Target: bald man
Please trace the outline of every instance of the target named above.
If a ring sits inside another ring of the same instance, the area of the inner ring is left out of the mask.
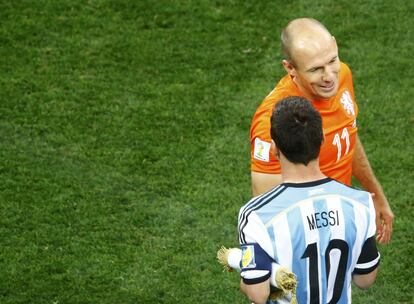
[[[355,100],[352,73],[348,66],[339,59],[336,40],[325,27],[319,21],[309,18],[299,18],[291,21],[283,30],[281,36],[282,49],[284,57],[282,64],[287,73],[262,102],[254,114],[250,130],[252,191],[254,196],[264,193],[282,182],[280,163],[271,150],[270,119],[273,110],[277,102],[289,96],[301,96],[307,98],[320,113],[323,119],[324,139],[319,160],[321,169],[324,174],[347,185],[351,185],[351,177],[354,176],[366,190],[372,193],[377,216],[377,240],[381,243],[388,243],[391,239],[394,216],[381,186],[374,174],[357,133],[357,122],[358,108]]]

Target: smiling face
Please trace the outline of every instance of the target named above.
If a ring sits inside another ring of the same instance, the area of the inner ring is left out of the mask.
[[[339,79],[340,63],[338,55],[338,49],[335,38],[324,29],[309,26],[301,29],[296,29],[295,37],[290,48],[291,60],[283,60],[283,64],[287,72],[292,76],[294,81],[298,86],[306,97],[312,99],[328,99],[336,95],[339,87]]]

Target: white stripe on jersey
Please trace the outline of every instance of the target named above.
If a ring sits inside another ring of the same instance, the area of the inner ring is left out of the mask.
[[[365,263],[357,264],[357,268],[360,269],[368,269],[372,267],[377,264],[380,258],[380,254],[378,252],[378,255],[376,259],[370,262]]]
[[[375,222],[376,217],[376,213],[374,212],[370,212],[370,225],[368,230],[368,234],[367,238],[371,236],[375,235],[376,231],[376,220]],[[372,196],[370,196],[369,199],[369,207],[371,211],[373,211],[375,210],[374,205],[372,198]]]
[[[262,249],[266,251],[269,256],[274,256],[274,249],[272,245],[272,241],[270,237],[268,232],[264,226],[260,218],[256,212],[252,212],[249,216],[249,220],[243,231],[245,235],[243,237],[245,244],[252,243],[257,243],[261,244]]]
[[[330,227],[331,236],[330,240],[335,239],[345,240],[345,225],[342,224],[346,222],[345,221],[343,211],[340,201],[340,197],[333,197],[326,202],[328,210],[338,210],[338,220],[341,224]],[[330,264],[331,262],[330,272],[328,276],[327,302],[329,303],[333,296],[333,290],[335,282],[335,278],[337,277],[337,271],[339,267],[339,261],[342,253],[338,249],[334,249],[330,251]]]
[[[355,225],[358,230],[355,236],[355,241],[353,245],[352,258],[353,258],[351,266],[351,273],[354,269],[356,264],[359,257],[359,253],[360,253],[365,240],[369,238],[369,235],[365,235],[365,234],[360,232],[368,231],[367,230],[367,221],[370,219],[367,217],[368,213],[365,206],[362,208],[358,205],[354,205],[354,215]]]
[[[290,270],[292,270],[292,254],[291,235],[287,218],[286,213],[284,213],[278,221],[274,223],[273,227],[272,227],[275,232],[276,236],[275,235],[276,241],[275,243],[277,259],[277,263],[286,267]]]
[[[344,286],[344,288],[347,288],[347,298],[350,300],[348,300],[349,302],[347,303],[352,303],[352,286],[350,281],[349,284],[345,281]]]
[[[311,199],[307,199],[309,200],[302,201],[302,203],[300,206],[300,210],[302,218],[302,222],[305,223],[307,222],[307,215],[312,214],[315,212],[313,204]],[[305,243],[305,247],[303,248],[307,248],[308,245],[312,243],[318,242],[319,238],[319,234],[317,229],[314,229],[309,231],[308,229],[304,229]],[[307,277],[305,281],[307,285],[306,289],[307,293],[307,297],[309,300],[310,296],[310,291],[309,278]],[[306,259],[307,263],[307,270],[306,272],[308,275],[309,271],[309,259]],[[321,286],[321,278],[319,277],[319,281],[318,286]],[[318,273],[320,273],[320,264],[319,262],[318,269]],[[321,290],[319,290],[319,294],[321,294]],[[318,255],[319,257],[319,253],[318,251]],[[319,252],[319,247],[318,250]]]
[[[345,222],[344,215],[341,203],[340,204],[341,200],[340,197],[336,196],[327,200],[327,209],[330,210],[338,210],[338,218],[340,225],[337,225],[331,226],[331,239],[345,239],[345,226],[343,225]]]

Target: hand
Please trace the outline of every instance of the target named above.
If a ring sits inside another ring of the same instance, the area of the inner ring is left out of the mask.
[[[374,201],[374,204],[376,212],[377,240],[380,244],[388,244],[391,239],[393,229],[393,225],[394,215],[385,196],[380,196],[382,197],[377,196],[372,192],[372,197]]]

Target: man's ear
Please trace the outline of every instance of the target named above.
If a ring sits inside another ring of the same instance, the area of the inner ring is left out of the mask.
[[[271,144],[271,153],[277,158],[279,158],[279,151],[274,141],[272,139]]]
[[[294,67],[290,61],[289,63],[289,61],[285,59],[283,60],[282,61],[283,66],[286,71],[290,76],[295,77],[296,75],[296,71]]]

